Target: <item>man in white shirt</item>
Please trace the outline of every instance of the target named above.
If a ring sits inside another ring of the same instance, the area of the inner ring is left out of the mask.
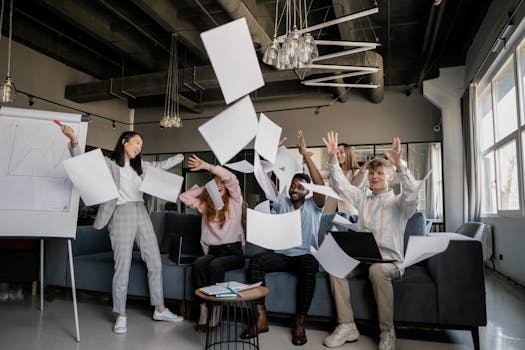
[[[368,270],[368,276],[371,281],[378,312],[379,326],[381,332],[380,337],[379,350],[395,350],[395,334],[393,320],[393,292],[392,281],[401,277],[404,271],[401,267],[403,260],[404,231],[408,220],[416,211],[418,202],[417,185],[416,181],[407,169],[406,163],[401,158],[402,150],[399,138],[393,138],[392,151],[384,153],[388,160],[379,158],[369,161],[366,166],[370,188],[361,190],[350,184],[344,175],[337,161],[337,140],[338,136],[336,132],[328,132],[327,139],[323,139],[326,145],[329,157],[330,178],[340,194],[358,210],[360,230],[373,233],[376,240],[383,259],[393,259],[395,263],[376,263],[366,266]],[[339,324],[332,334],[325,338],[324,343],[327,347],[340,347],[346,342],[356,341],[359,337],[359,333],[354,322],[353,313],[350,301],[350,291],[347,279],[330,276],[332,291],[335,301]],[[402,189],[401,194],[397,195],[389,187],[396,174],[396,169],[400,180]]]

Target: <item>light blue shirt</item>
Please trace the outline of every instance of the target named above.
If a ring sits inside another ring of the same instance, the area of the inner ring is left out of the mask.
[[[282,250],[277,250],[274,252],[289,256],[296,256],[310,253],[310,246],[312,245],[317,248],[317,239],[322,211],[323,207],[318,207],[311,196],[310,198],[306,198],[300,209],[301,211],[301,220],[302,244],[296,247]],[[281,214],[291,212],[296,209],[290,199],[286,196],[280,193],[277,198],[277,201],[273,202],[272,207],[277,214]]]

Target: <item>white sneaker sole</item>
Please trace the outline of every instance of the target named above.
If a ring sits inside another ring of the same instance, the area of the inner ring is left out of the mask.
[[[184,318],[182,317],[172,318],[157,316],[153,316],[153,319],[157,321],[161,321],[174,322],[180,322],[184,320]]]
[[[114,333],[119,334],[123,334],[127,332],[127,328],[123,328],[117,329],[114,328]]]

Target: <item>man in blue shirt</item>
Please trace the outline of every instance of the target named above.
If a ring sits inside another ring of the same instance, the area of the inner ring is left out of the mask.
[[[296,273],[298,277],[297,292],[296,318],[292,331],[292,344],[297,345],[304,345],[307,341],[304,326],[304,321],[312,300],[316,281],[316,274],[319,269],[319,263],[310,253],[310,247],[313,243],[317,247],[317,235],[322,211],[325,201],[325,196],[314,192],[311,197],[306,198],[309,191],[304,188],[302,182],[311,182],[310,177],[305,174],[299,173],[294,175],[289,188],[289,198],[282,194],[278,194],[278,198],[272,205],[273,210],[278,214],[286,213],[296,210],[301,210],[302,245],[293,248],[263,253],[253,257],[250,263],[248,274],[249,283],[264,281],[265,273],[285,271]],[[323,181],[319,171],[311,158],[311,154],[307,151],[302,131],[298,131],[299,140],[298,149],[311,175],[314,184],[323,185]],[[259,299],[257,307],[258,318],[256,327],[251,327],[240,336],[246,338],[254,337],[259,332],[268,332],[268,323],[264,306],[264,299]]]

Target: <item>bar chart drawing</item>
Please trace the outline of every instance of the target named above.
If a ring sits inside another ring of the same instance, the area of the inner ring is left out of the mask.
[[[62,160],[70,158],[67,146],[68,139],[62,134],[60,128],[48,120],[5,116],[0,116],[0,209],[25,210],[66,211],[70,210],[70,202],[72,186],[62,165]]]

